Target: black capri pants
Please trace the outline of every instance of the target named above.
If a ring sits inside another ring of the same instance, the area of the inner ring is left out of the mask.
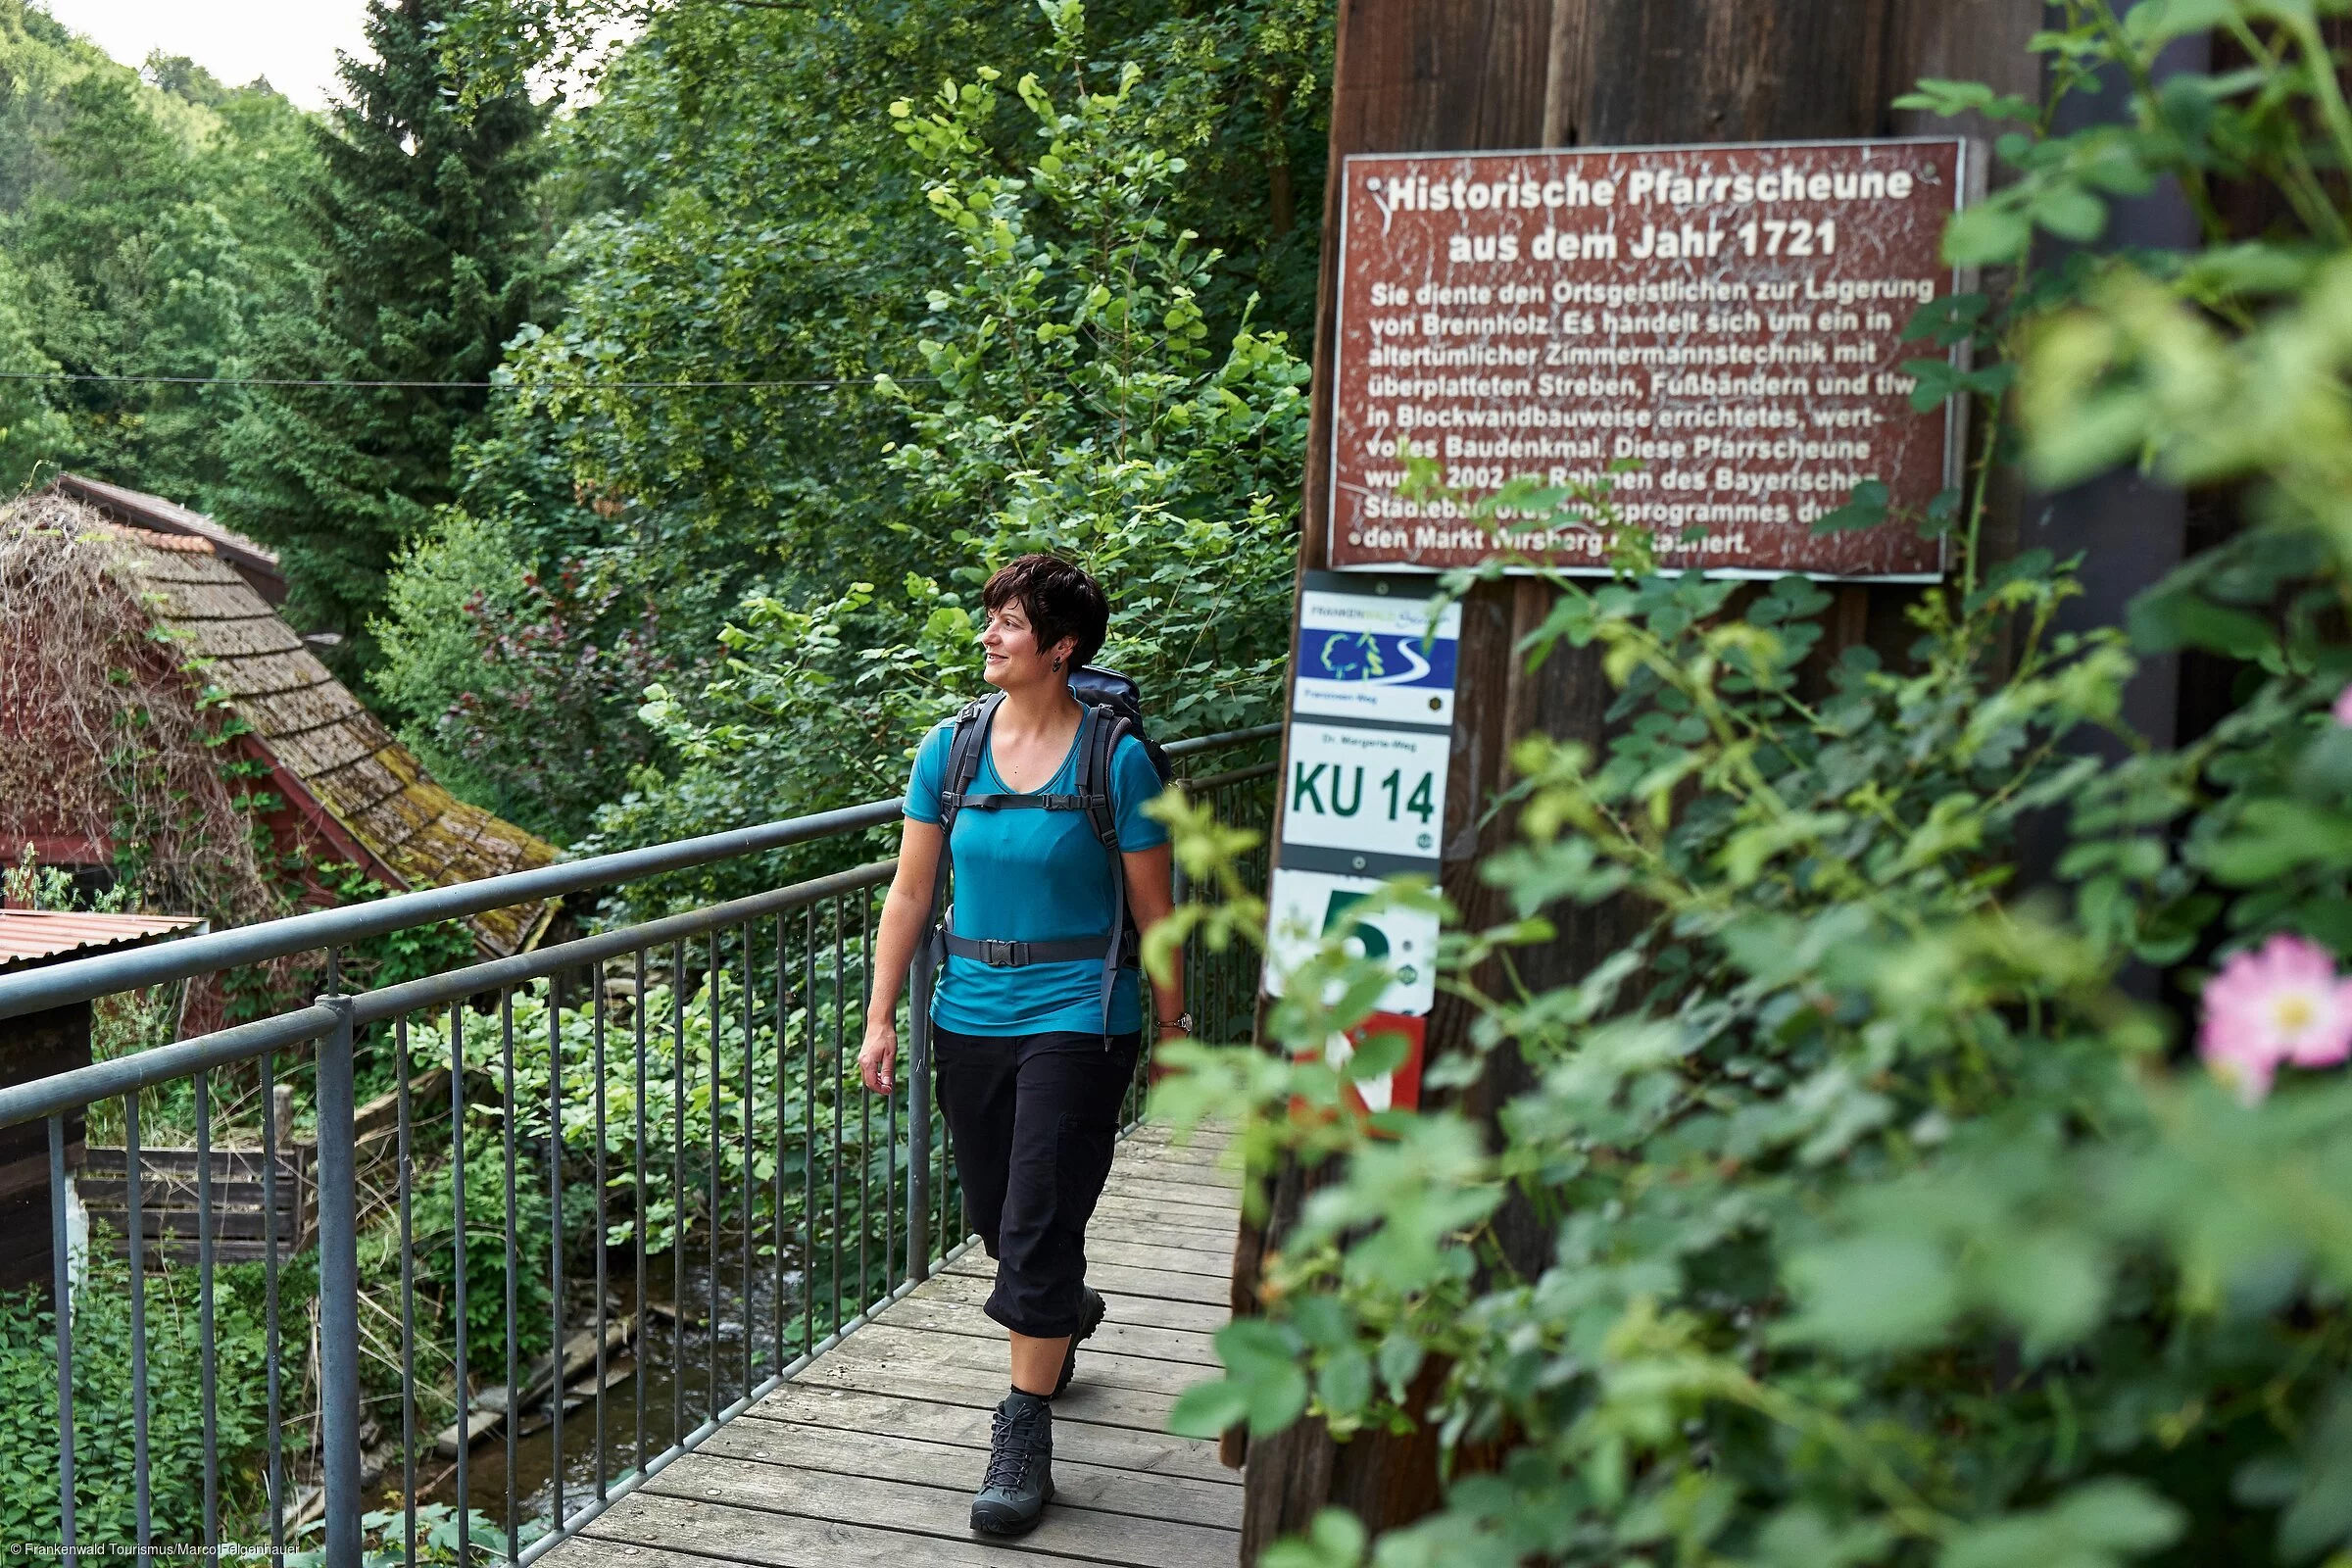
[[[1110,1170],[1122,1100],[1132,1080],[1140,1048],[1140,1031],[1112,1037],[1107,1047],[1100,1033],[1050,1032],[1016,1036],[973,1036],[933,1027],[932,1042],[939,1098],[953,1140],[966,1222],[998,1264],[997,1281],[985,1309],[991,1318],[1017,1334],[1046,1339],[1075,1334],[1084,1324],[1085,1231]]]

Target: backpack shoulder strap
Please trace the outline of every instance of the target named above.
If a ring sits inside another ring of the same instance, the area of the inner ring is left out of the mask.
[[[1099,705],[1088,710],[1088,731],[1081,748],[1078,762],[1077,792],[1097,837],[1111,853],[1115,866],[1118,850],[1117,812],[1114,761],[1119,743],[1132,729],[1127,717]]]
[[[1089,708],[1090,731],[1080,752],[1078,789],[1095,833],[1107,852],[1112,895],[1112,937],[1104,956],[1100,994],[1103,1039],[1108,1046],[1113,996],[1119,971],[1139,961],[1141,943],[1128,905],[1125,867],[1118,835],[1114,762],[1118,747],[1133,727],[1127,717],[1102,705]]]
[[[984,758],[993,719],[1004,699],[1003,692],[993,692],[988,696],[970,703],[957,714],[941,785],[941,825],[944,833],[952,833],[955,816],[961,809]]]
[[[930,902],[927,944],[934,975],[945,965],[944,942],[948,915],[953,854],[952,845],[956,817],[963,806],[985,753],[990,726],[1004,693],[994,691],[987,697],[967,704],[956,716],[940,790],[941,850]]]

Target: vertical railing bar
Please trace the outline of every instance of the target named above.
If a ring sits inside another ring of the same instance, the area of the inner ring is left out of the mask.
[[[204,1496],[201,1544],[208,1555],[219,1555],[219,1505],[217,1329],[214,1290],[215,1267],[212,1209],[210,1068],[194,1074],[198,1205],[200,1377]]]
[[[519,1342],[519,1288],[521,1268],[517,1208],[516,1077],[512,987],[500,988],[502,1150],[505,1207],[505,1355],[506,1400],[503,1420],[506,1451],[505,1520],[509,1564],[518,1561],[521,1498],[515,1478],[519,1459],[520,1394]],[[461,1435],[461,1442],[470,1440],[469,1431]]]
[[[684,1182],[685,1103],[685,943],[682,938],[673,945],[671,957],[672,1057],[673,1094],[672,1183],[672,1267],[673,1281],[671,1326],[672,1445],[680,1441],[685,1431],[683,1420],[685,1376],[684,1355],[684,1259],[686,1211]]]
[[[140,1092],[135,1089],[122,1097],[125,1115],[126,1220],[129,1272],[130,1357],[133,1438],[134,1530],[140,1556],[146,1556],[151,1543],[151,1501],[144,1269],[145,1265],[143,1181],[141,1162]]]
[[[721,1278],[719,1244],[721,1227],[720,1181],[723,1074],[720,1052],[723,1017],[721,998],[721,934],[713,929],[708,939],[706,977],[708,991],[710,1162],[708,1178],[709,1219],[709,1283],[708,1386],[710,1402],[705,1416],[712,1417],[726,1405],[719,1396],[719,1293]]]
[[[906,1061],[892,1062],[892,1092],[882,1097],[882,1290],[899,1290],[899,1095],[896,1084]],[[875,902],[870,888],[865,893],[865,995],[871,996],[875,981]]]
[[[894,1064],[894,1092],[884,1098],[885,1131],[883,1157],[883,1282],[885,1293],[895,1288],[899,1277],[896,1255],[897,1230],[895,1224],[898,1174],[896,1142],[898,1127],[896,1084],[904,1061]],[[862,917],[865,935],[863,966],[861,972],[862,994],[870,998],[873,985],[873,893],[869,888],[864,895]],[[863,1020],[870,1026],[870,1016]]]
[[[642,1476],[647,1462],[646,1397],[650,1335],[647,1235],[646,1139],[646,1099],[648,1083],[647,951],[641,947],[633,954],[633,1039],[635,1047],[633,1174],[632,1200],[634,1211],[636,1334],[633,1353],[637,1368],[634,1399],[633,1469]]]
[[[833,1093],[833,1327],[842,1325],[842,896],[835,894],[833,902],[833,1063],[824,1082]]]
[[[562,1171],[564,1149],[562,1102],[564,1066],[561,973],[551,972],[547,978],[547,1008],[549,1043],[548,1188],[551,1218],[551,1310],[553,1331],[550,1355],[551,1475],[553,1490],[553,1517],[559,1527],[564,1517],[564,1500],[565,1486],[563,1440],[565,1399],[564,1359],[564,1289]]]
[[[608,1103],[606,1090],[608,1013],[602,963],[592,968],[593,1115],[596,1137],[594,1163],[595,1188],[594,1210],[596,1227],[593,1241],[596,1299],[595,1400],[594,1406],[596,1462],[594,1495],[599,1502],[606,1501],[610,1462],[606,1397],[609,1280],[607,1250],[609,1234],[607,1138]]]
[[[933,1125],[938,1134],[939,1154],[933,1185],[936,1206],[933,1212],[926,1215],[926,1258],[941,1256],[948,1250],[947,1232],[947,1214],[950,1201],[949,1185],[953,1175],[944,1108],[935,1096],[932,1103]]]
[[[775,1101],[772,1214],[770,1244],[774,1254],[773,1316],[773,1355],[776,1368],[785,1366],[784,1339],[787,1314],[784,1278],[789,1232],[785,1221],[785,1171],[784,1147],[787,1126],[789,1075],[787,1057],[791,998],[787,941],[788,912],[777,912],[775,930],[776,1004],[775,1008]]]
[[[816,936],[812,905],[804,909],[803,954],[804,1043],[803,1261],[801,1280],[804,1326],[802,1348],[805,1353],[815,1346],[815,1278],[814,1257],[816,1209],[814,1160],[816,1086],[815,1038],[817,1023],[815,957]]]
[[[448,1036],[451,1064],[451,1147],[454,1348],[453,1385],[458,1437],[454,1478],[456,1555],[461,1566],[470,1564],[469,1464],[471,1425],[466,1237],[465,1061],[464,1026],[466,1004],[462,998],[450,1004]]]
[[[857,1093],[859,1111],[859,1147],[858,1209],[860,1221],[858,1244],[858,1296],[860,1310],[874,1298],[870,1250],[872,1227],[871,1188],[872,1164],[871,1123],[871,1097],[860,1090]],[[850,988],[853,998],[870,996],[870,891],[859,891],[860,913],[858,984]]]
[[[315,1146],[319,1417],[318,1444],[324,1526],[322,1544],[324,1561],[337,1565],[361,1562],[363,1535],[362,1388],[360,1368],[356,1142],[356,1040],[351,1000],[338,995],[322,999],[337,1014],[335,1029],[317,1045],[314,1055]]]
[[[743,1327],[743,1394],[747,1398],[753,1386],[756,1340],[752,1319],[753,1293],[755,1100],[756,1092],[755,1065],[756,984],[753,924],[748,922],[738,931],[742,950],[743,1062],[742,1152],[742,1293],[740,1316]]]
[[[408,1014],[403,1013],[395,1019],[397,1062],[396,1118],[397,1197],[400,1243],[402,1455],[404,1562],[417,1561],[416,1491],[415,1262],[414,1253],[413,1200],[415,1166]]]
[[[270,1510],[270,1555],[273,1568],[282,1568],[284,1549],[284,1484],[280,1428],[282,1420],[280,1363],[281,1342],[279,1318],[277,1242],[278,1218],[274,1052],[262,1055],[262,1102],[264,1126],[265,1342],[267,1420],[266,1486]]]
[[[918,946],[909,967],[905,1076],[908,1091],[907,1130],[908,1142],[906,1252],[906,1278],[918,1283],[929,1278],[930,1205],[930,1138],[929,1009],[933,981],[932,933],[926,931],[918,935]]]
[[[73,1387],[73,1296],[67,1204],[68,1184],[64,1112],[47,1117],[51,1210],[53,1290],[59,1440],[59,1487],[61,1541],[64,1554],[71,1562],[76,1547],[75,1446]]]

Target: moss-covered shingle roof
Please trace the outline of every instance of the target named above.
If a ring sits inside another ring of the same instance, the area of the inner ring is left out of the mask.
[[[92,517],[122,540],[122,568],[157,626],[185,658],[202,661],[198,677],[215,687],[273,760],[296,808],[363,852],[366,870],[398,891],[451,885],[547,864],[560,858],[559,848],[480,808],[460,801],[428,776],[415,756],[334,677],[253,587],[201,536],[143,530]],[[555,902],[543,901],[469,918],[478,947],[495,957],[534,946],[556,911]]]

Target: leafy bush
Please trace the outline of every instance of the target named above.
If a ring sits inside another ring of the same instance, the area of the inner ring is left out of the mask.
[[[584,831],[594,807],[615,796],[656,752],[657,740],[634,716],[642,692],[657,675],[675,675],[656,637],[660,617],[651,598],[631,594],[611,562],[573,561],[548,582],[529,566],[512,526],[454,508],[394,563],[386,613],[373,624],[385,661],[368,678],[378,694],[410,716],[401,733],[443,783],[535,831],[566,840]]]
[[[127,1261],[114,1253],[115,1237],[95,1233],[72,1319],[76,1469],[76,1533],[84,1545],[131,1550],[137,1540],[131,1478],[134,1441]],[[150,1267],[145,1301],[152,1522],[157,1542],[203,1539],[203,1426],[198,1391],[203,1356],[196,1270]],[[59,1540],[56,1320],[43,1292],[35,1290],[0,1298],[0,1529],[12,1543]],[[263,1465],[267,1429],[262,1266],[238,1265],[219,1268],[215,1282],[217,1420],[222,1533],[231,1540],[239,1523],[266,1515]]]
[[[1850,652],[1814,691],[1797,667],[1822,635],[1823,593],[1631,575],[1594,589],[1555,580],[1556,611],[1529,648],[1596,647],[1620,692],[1603,753],[1531,736],[1516,751],[1520,843],[1482,868],[1517,918],[1449,939],[1449,982],[1479,1022],[1428,1082],[1459,1090],[1514,1051],[1533,1076],[1487,1129],[1457,1109],[1340,1116],[1340,1077],[1384,1069],[1382,1050],[1330,1069],[1319,1043],[1365,1015],[1379,976],[1335,947],[1270,1014],[1285,1057],[1196,1049],[1159,1104],[1180,1119],[1240,1106],[1250,1154],[1339,1161],[1269,1266],[1267,1314],[1219,1335],[1226,1376],[1186,1396],[1183,1425],[1272,1434],[1310,1414],[1343,1438],[1394,1422],[1437,1423],[1450,1466],[1444,1507],[1370,1550],[1378,1564],[1662,1563],[2028,1565],[2303,1562],[2352,1549],[2352,993],[2336,967],[2352,932],[2352,647],[2345,643],[2352,238],[2318,170],[2352,166],[2352,122],[2310,9],[2218,3],[2067,6],[2040,40],[2059,98],[2105,71],[2134,85],[2125,121],[2059,135],[2048,108],[1933,82],[1914,101],[2019,121],[2000,148],[2020,177],[1947,235],[1955,261],[2021,265],[2037,228],[2077,241],[2098,233],[2108,197],[2177,178],[2208,227],[2201,251],[2090,258],[1920,314],[1910,335],[2018,368],[2017,446],[2045,489],[2137,459],[2180,483],[2240,486],[2247,525],[2138,602],[2129,628],[2054,631],[2075,566],[2034,555],[1996,565],[1980,549],[1982,494],[1908,521],[1960,531],[1960,570],[1912,612],[1919,637],[1898,668]],[[2235,710],[2207,733],[2160,750],[2122,726],[2122,693],[2140,656],[2185,648],[2236,662]],[[1611,900],[1639,914],[1640,934],[1574,985],[1517,985],[1512,951],[1551,939],[1564,908]],[[2148,68],[2173,36],[2216,24],[2249,68],[2154,83]],[[1365,1561],[1363,1526],[1336,1511],[1266,1559],[1285,1568]],[[2268,191],[2283,216],[2273,238],[2244,243],[2218,217],[2222,184]],[[2037,813],[2072,827],[2054,884],[2024,886],[2017,845]],[[2009,370],[1929,378],[1922,400],[1965,392],[1994,428]],[[1496,1238],[1506,1203],[1548,1244],[1524,1272]],[[1179,850],[1206,873],[1232,849],[1192,822]],[[1608,513],[1606,499],[1522,492],[1514,500]],[[2181,1060],[2195,1016],[2204,1073]]]

